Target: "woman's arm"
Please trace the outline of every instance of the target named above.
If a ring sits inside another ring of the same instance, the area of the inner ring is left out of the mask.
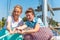
[[[7,30],[12,34],[13,33],[10,26],[10,22],[7,22]]]
[[[7,22],[7,29],[11,34],[12,32],[11,27],[10,27],[12,19],[11,15],[10,17],[9,15],[6,22]]]
[[[22,33],[26,33],[26,34],[30,33],[34,33],[38,31],[40,27],[40,25],[38,24],[36,24],[35,28],[30,30],[26,30],[22,31]]]
[[[22,30],[28,27],[26,26],[28,25],[24,25],[17,27],[18,30]]]

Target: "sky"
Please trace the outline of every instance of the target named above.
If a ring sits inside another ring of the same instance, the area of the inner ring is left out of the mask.
[[[2,17],[4,17],[8,18],[6,17],[12,14],[12,11],[15,5],[19,4],[20,5],[23,7],[23,11],[21,17],[23,18],[25,16],[25,12],[29,7],[33,7],[31,8],[36,9],[40,2],[41,5],[41,0],[40,1],[39,3],[39,0],[11,0],[11,2],[10,4],[10,0],[8,0],[8,4],[7,4],[7,0],[0,0],[0,19],[1,21]],[[59,7],[60,7],[60,0],[56,1],[58,0],[48,0],[48,2],[52,8]],[[54,11],[55,16],[54,14],[53,19],[58,22],[60,22],[60,17],[59,19],[60,15],[60,10],[56,10],[58,11]],[[49,17],[50,13],[49,11],[48,15]],[[7,7],[8,9],[8,14],[7,11]],[[8,5],[8,8],[7,6]],[[9,5],[10,5],[10,6],[9,7]]]

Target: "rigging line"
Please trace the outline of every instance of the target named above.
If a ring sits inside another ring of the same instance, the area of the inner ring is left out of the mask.
[[[11,5],[11,0],[9,1],[7,0],[7,17],[8,17]]]
[[[38,0],[39,4],[38,2],[39,6],[43,3],[40,3],[43,1],[39,0]]]
[[[7,18],[8,16],[8,0],[7,1]]]
[[[50,3],[53,8],[54,4],[55,4],[57,3],[53,0],[50,0],[47,2],[51,2]]]
[[[9,2],[9,10],[7,11],[10,11],[11,4],[11,0]]]

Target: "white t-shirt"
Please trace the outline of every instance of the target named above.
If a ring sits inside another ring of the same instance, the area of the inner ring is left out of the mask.
[[[14,28],[18,26],[20,22],[21,25],[22,23],[22,18],[19,17],[18,22],[15,22],[12,16],[8,16],[7,21],[8,22],[12,23],[11,24],[11,28]]]

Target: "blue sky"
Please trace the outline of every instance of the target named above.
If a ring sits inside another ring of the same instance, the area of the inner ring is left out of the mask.
[[[10,0],[8,0],[8,8],[11,7],[9,8],[11,9],[8,9],[9,10],[10,13],[7,13],[7,5],[7,0],[0,0],[0,19],[1,21],[2,17],[6,17],[11,14],[11,11],[12,11],[14,6],[18,4],[22,6],[23,8],[23,12],[21,16],[22,17],[26,16],[25,15],[25,11],[30,7],[33,7],[31,8],[36,9],[39,4],[39,0],[11,0],[11,3],[9,7],[9,5]],[[51,6],[52,7],[60,7],[60,0],[56,1],[58,0],[48,0],[48,2]],[[53,19],[59,22],[60,22],[60,17],[59,19],[60,15],[60,10],[56,11],[54,11],[55,16],[53,16]],[[50,13],[47,14],[50,15]],[[40,1],[41,1],[42,0],[40,0]]]

